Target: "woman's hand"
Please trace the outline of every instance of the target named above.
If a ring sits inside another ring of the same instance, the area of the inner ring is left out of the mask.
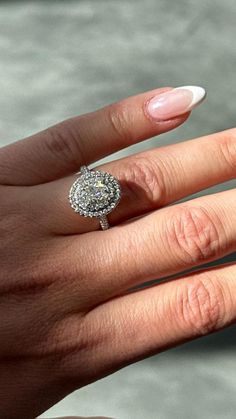
[[[225,327],[236,320],[236,264],[201,270],[190,275],[182,275],[177,279],[134,292],[129,290],[146,281],[161,278],[216,259],[234,251],[236,247],[236,202],[234,189],[169,206],[181,198],[215,184],[234,178],[236,173],[236,133],[234,129],[186,142],[144,152],[101,166],[121,181],[123,196],[120,205],[108,216],[112,229],[100,232],[98,220],[84,218],[73,212],[68,201],[68,191],[75,178],[73,174],[83,164],[87,164],[117,150],[176,127],[185,121],[197,100],[189,90],[175,91],[167,88],[132,97],[93,113],[66,121],[37,135],[6,147],[0,150],[0,181],[1,185],[0,232],[0,416],[5,419],[32,419],[74,390],[113,372],[126,365],[180,343]]]

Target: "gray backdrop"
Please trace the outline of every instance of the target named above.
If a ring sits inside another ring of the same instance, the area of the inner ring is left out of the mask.
[[[236,60],[235,37],[236,5],[235,0],[123,0],[85,0],[81,1],[62,1],[0,2],[0,119],[0,140],[2,145],[31,134],[70,116],[89,111],[126,96],[165,85],[178,86],[192,84],[204,85],[208,92],[207,102],[194,112],[187,124],[172,132],[125,150],[120,155],[161,144],[176,142],[235,126],[235,108],[236,98],[235,71]],[[236,328],[232,327],[226,331],[207,337],[126,368],[120,372],[76,392],[50,410],[44,417],[60,415],[105,415],[123,419],[162,419],[235,418],[236,404]],[[228,187],[235,187],[236,183],[232,182],[211,189],[210,192]]]

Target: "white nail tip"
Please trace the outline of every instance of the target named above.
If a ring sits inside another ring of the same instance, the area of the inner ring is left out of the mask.
[[[191,110],[197,106],[205,99],[206,95],[206,91],[203,87],[197,86],[182,86],[177,88],[174,90],[186,89],[184,90],[189,90],[192,94],[193,95],[192,100],[188,108]]]

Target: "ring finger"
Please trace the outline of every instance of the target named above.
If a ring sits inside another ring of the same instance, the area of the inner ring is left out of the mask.
[[[168,146],[141,153],[103,165],[98,169],[108,171],[120,180],[122,191],[122,199],[118,206],[108,217],[111,225],[115,225],[130,218],[141,215],[174,202],[182,198],[214,185],[235,178],[236,170],[236,164],[235,129],[232,129],[197,139]],[[47,184],[35,186],[31,191],[34,195],[33,200],[37,204],[35,208],[42,223],[48,225],[51,232],[58,234],[74,234],[99,229],[99,222],[95,219],[85,218],[72,211],[68,201],[68,191],[75,179],[74,175]]]

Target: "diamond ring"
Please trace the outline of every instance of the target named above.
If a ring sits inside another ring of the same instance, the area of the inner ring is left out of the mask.
[[[109,173],[97,170],[91,170],[86,166],[82,166],[78,173],[78,177],[73,184],[69,193],[69,202],[74,211],[85,217],[95,217],[99,219],[102,230],[105,230],[109,228],[109,224],[107,216],[119,203],[121,196],[121,189],[119,181]]]

